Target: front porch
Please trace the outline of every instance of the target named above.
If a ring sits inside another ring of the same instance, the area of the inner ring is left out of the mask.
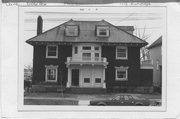
[[[78,88],[78,87],[81,88],[101,88],[106,89],[105,74],[105,72],[106,66],[102,65],[82,64],[84,65],[80,64],[74,64],[72,65],[67,65],[68,69],[68,79],[66,87],[69,88],[75,87]]]

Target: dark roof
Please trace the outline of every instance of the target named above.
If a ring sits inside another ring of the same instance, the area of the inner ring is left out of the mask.
[[[26,41],[27,43],[31,44],[34,42],[73,42],[91,42],[110,43],[135,43],[142,44],[143,46],[148,44],[148,43],[137,37],[132,34],[131,34],[124,30],[119,27],[117,27],[104,20],[98,21],[75,21],[71,19],[71,20],[68,21],[62,24],[47,31]],[[79,36],[75,37],[68,37],[64,35],[64,30],[66,25],[78,25],[80,31]],[[97,25],[105,25],[109,26],[110,30],[110,36],[105,38],[106,37],[97,37],[95,34],[95,29]],[[132,29],[132,27],[128,27],[131,29]],[[124,26],[123,27],[124,29]]]
[[[161,36],[149,46],[148,49],[151,49],[158,46],[162,45],[162,36]]]

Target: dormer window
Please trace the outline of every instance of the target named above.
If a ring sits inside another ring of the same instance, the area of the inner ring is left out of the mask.
[[[67,27],[66,25],[65,31],[65,35],[68,36],[78,36],[78,26],[74,25],[68,25]]]
[[[100,37],[108,37],[109,35],[109,27],[107,26],[98,26],[97,29],[97,36]]]

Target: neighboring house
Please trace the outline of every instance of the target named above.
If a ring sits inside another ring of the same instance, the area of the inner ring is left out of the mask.
[[[34,85],[43,83],[44,81],[46,84],[57,85],[62,85],[69,89],[76,88],[86,89],[87,88],[96,89],[100,88],[106,90],[111,91],[116,88],[121,89],[125,89],[130,92],[136,90],[140,91],[149,90],[149,92],[152,88],[152,77],[153,73],[152,69],[141,68],[140,63],[140,48],[148,44],[148,43],[133,35],[134,26],[115,26],[104,20],[98,21],[80,21],[70,20],[62,24],[47,31],[42,33],[42,19],[39,15],[38,20],[37,36],[34,37],[26,41],[28,43],[32,45],[34,50],[33,59],[33,79],[32,81]]]
[[[153,68],[154,66],[153,71],[153,85],[159,87],[161,87],[162,83],[162,36],[160,37],[148,47],[150,55],[150,59],[152,60]]]

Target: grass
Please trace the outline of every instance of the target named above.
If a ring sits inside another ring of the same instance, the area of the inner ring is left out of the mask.
[[[24,99],[24,105],[78,105],[78,101],[72,100],[60,100],[46,99]]]

